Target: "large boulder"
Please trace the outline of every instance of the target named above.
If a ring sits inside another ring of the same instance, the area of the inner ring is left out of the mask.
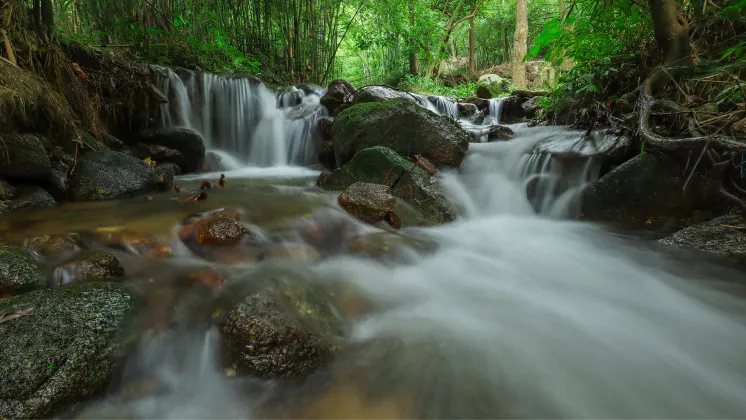
[[[424,218],[418,223],[430,226],[453,221],[456,216],[456,212],[427,172],[414,163],[407,160],[391,149],[379,146],[361,150],[347,164],[329,173],[320,175],[318,185],[323,189],[342,191],[356,182],[360,182],[386,185],[391,188],[394,196],[407,202],[418,210]]]
[[[20,247],[8,246],[0,246],[0,295],[5,294],[18,294],[46,286],[46,279],[43,268],[29,253],[26,249]]]
[[[336,115],[337,111],[351,103],[353,96],[355,92],[355,88],[348,82],[340,79],[332,81],[329,85],[326,94],[320,98],[320,103],[327,108],[331,115]]]
[[[133,155],[140,159],[144,159],[148,158],[158,163],[173,163],[181,167],[186,164],[186,160],[184,156],[180,151],[163,146],[138,143],[133,150]]]
[[[313,283],[313,279],[307,278],[309,270],[277,270],[262,270],[228,287],[219,306],[225,307],[226,312],[220,323],[225,361],[238,375],[262,378],[303,378],[331,359],[337,350],[337,338],[344,332],[345,320],[332,305],[325,291]]]
[[[687,174],[682,166],[675,161],[660,155],[648,153],[634,158],[617,167],[597,181],[589,185],[583,192],[581,200],[581,218],[590,220],[610,222],[617,225],[632,228],[674,228],[696,222],[698,215],[717,207],[717,189],[708,178],[697,173],[692,178],[684,192],[683,188]]]
[[[396,199],[392,194],[392,190],[386,185],[361,182],[356,182],[343,191],[340,195],[338,199],[339,204],[349,213],[360,220],[370,223],[374,223],[382,220],[393,211],[396,204]]]
[[[92,152],[79,159],[74,173],[69,182],[69,190],[71,201],[95,201],[121,199],[155,191],[158,189],[158,177],[155,171],[147,164],[127,154],[107,150]]]
[[[195,172],[199,169],[203,162],[205,157],[205,147],[203,138],[199,133],[193,130],[184,128],[168,128],[170,129],[147,130],[139,133],[136,139],[138,143],[142,143],[148,145],[158,145],[178,151],[183,155],[184,161],[180,166],[184,172]]]
[[[378,102],[393,99],[402,98],[420,104],[420,100],[410,93],[383,86],[367,86],[358,90],[353,94],[352,104],[355,104],[371,102]]]
[[[15,178],[30,179],[42,181],[46,180],[51,173],[52,169],[50,161],[42,141],[36,136],[28,134],[22,135],[13,135],[3,135],[0,139],[0,170],[0,176]]]
[[[334,150],[337,165],[341,166],[350,161],[357,152],[370,147],[379,146],[388,147],[403,155],[413,157],[417,155],[423,156],[439,167],[447,166],[459,167],[468,148],[470,136],[458,123],[446,117],[438,115],[408,100],[399,98],[386,101],[358,104],[342,112],[337,118],[333,128]]]
[[[662,245],[679,248],[694,249],[710,253],[742,259],[746,259],[746,241],[744,241],[744,221],[742,215],[728,215],[687,227],[659,241]]]
[[[0,351],[0,418],[40,418],[49,417],[74,404],[95,396],[105,389],[114,371],[118,356],[121,356],[120,333],[136,307],[135,300],[122,286],[90,283],[51,290],[37,291],[0,301],[0,314],[18,314],[16,318],[0,323],[0,336],[2,340]]]
[[[477,97],[484,99],[488,99],[499,96],[502,94],[509,92],[511,83],[510,80],[501,77],[495,74],[486,74],[481,76],[480,76],[477,82]]]

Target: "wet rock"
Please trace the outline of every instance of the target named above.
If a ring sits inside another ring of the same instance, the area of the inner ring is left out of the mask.
[[[25,248],[10,246],[0,246],[0,294],[17,294],[44,287],[46,284],[46,276],[44,275],[43,268],[29,253]]]
[[[79,156],[83,156],[89,153],[97,151],[108,150],[101,140],[90,132],[83,130],[76,130],[74,137],[68,142],[63,144],[67,149],[67,152],[74,153],[75,149],[74,144],[79,141],[78,154]]]
[[[461,104],[465,104],[467,103],[476,105],[478,110],[483,111],[485,111],[489,109],[490,102],[486,99],[478,98],[467,98],[463,99],[459,99],[459,103]]]
[[[691,218],[700,210],[714,209],[717,205],[716,189],[710,182],[708,178],[697,172],[691,179],[686,191],[682,191],[686,176],[683,166],[676,161],[660,155],[648,153],[634,158],[617,167],[597,181],[589,185],[583,192],[581,200],[581,218],[591,220],[610,222],[624,227],[641,228],[657,228],[666,227],[673,228],[691,223]]]
[[[28,134],[22,135],[9,134],[11,135],[2,135],[0,143],[0,176],[42,181],[47,179],[51,172],[51,163],[41,140],[36,136]]]
[[[347,245],[347,251],[351,254],[383,261],[390,262],[404,263],[409,262],[419,254],[427,254],[435,252],[438,248],[438,244],[435,240],[417,232],[409,231],[401,231],[399,232],[378,232],[361,235],[351,240]]]
[[[705,252],[726,256],[740,258],[746,258],[746,225],[742,216],[738,215],[728,215],[690,226],[677,232],[670,236],[659,241],[662,245],[681,248],[696,249]]]
[[[535,118],[541,107],[538,102],[541,97],[534,96],[536,97],[531,97],[527,100],[521,104],[522,112],[523,110],[524,117],[530,119]]]
[[[184,163],[179,165],[184,173],[196,172],[202,164],[205,158],[205,148],[202,136],[194,130],[183,128],[168,128],[170,129],[147,130],[139,133],[136,139],[138,143],[142,143],[150,145],[158,145],[177,150],[184,156]]]
[[[459,118],[466,118],[474,116],[479,111],[478,107],[474,104],[468,103],[458,103],[457,105],[459,113]]]
[[[505,126],[496,125],[489,128],[488,134],[488,142],[509,140],[513,138],[514,134],[513,130]]]
[[[0,200],[11,200],[15,197],[16,193],[15,188],[11,184],[4,180],[0,180]]]
[[[321,255],[313,246],[301,243],[288,243],[274,244],[264,248],[261,257],[262,260],[268,260],[287,259],[312,262],[321,259]]]
[[[232,303],[220,323],[225,360],[240,376],[250,376],[260,378],[303,378],[331,359],[337,349],[337,337],[341,334],[345,324],[340,311],[334,309],[326,293],[307,278],[307,271],[274,270],[266,271],[254,274],[226,290],[225,297]]]
[[[135,156],[140,159],[144,159],[149,158],[155,162],[172,163],[181,166],[185,165],[186,161],[183,154],[180,151],[163,146],[138,143],[133,150]]]
[[[218,217],[199,222],[195,228],[195,239],[198,244],[234,244],[239,242],[249,234],[248,230],[241,225],[236,221],[230,218]]]
[[[121,199],[151,192],[158,190],[158,178],[155,171],[147,164],[136,158],[126,154],[107,150],[103,151],[93,152],[79,159],[74,173],[69,182],[70,199],[74,201],[95,201]]]
[[[81,248],[76,239],[69,235],[52,235],[39,237],[29,238],[24,241],[24,246],[29,249],[32,253],[45,258],[58,260],[67,258],[79,252]]]
[[[459,167],[468,147],[470,135],[457,123],[446,117],[437,115],[410,101],[402,99],[393,99],[388,101],[358,104],[342,112],[337,118],[333,128],[334,150],[337,165],[341,166],[350,161],[357,152],[370,147],[379,146],[388,147],[403,155],[409,156],[422,155],[439,167],[445,166]]]
[[[331,208],[316,211],[309,217],[302,217],[286,226],[286,232],[273,231],[270,235],[272,242],[298,241],[312,246],[324,257],[335,255],[342,251],[345,243],[351,238],[363,232],[371,229],[371,227],[360,222],[343,211]]]
[[[336,115],[340,110],[343,105],[348,105],[351,103],[355,88],[348,82],[342,79],[333,81],[329,84],[327,92],[320,100],[321,105],[325,106],[331,115]]]
[[[27,315],[0,324],[0,335],[3,341],[0,352],[0,418],[40,418],[52,416],[64,408],[95,396],[106,387],[122,352],[120,334],[127,324],[126,320],[134,314],[136,306],[135,299],[120,285],[91,283],[29,293],[0,302],[0,313],[31,310]]]
[[[368,86],[357,90],[353,96],[352,104],[357,104],[371,102],[377,102],[400,98],[420,104],[420,100],[412,94],[383,86]]]
[[[305,93],[299,90],[294,90],[281,93],[277,92],[277,106],[283,108],[290,107],[294,107],[301,104],[305,95]]]
[[[527,117],[522,106],[523,103],[529,99],[513,95],[515,96],[506,97],[502,102],[502,111],[500,117],[500,124],[512,124],[521,122]]]
[[[168,165],[159,165],[155,168],[155,172],[158,178],[158,187],[160,191],[164,192],[168,192],[172,190],[174,186],[174,182],[175,172],[174,166]],[[178,166],[175,167],[178,168]]]
[[[56,202],[52,196],[45,190],[39,187],[19,187],[16,192],[17,197],[14,200],[7,202],[8,209],[12,211],[24,209],[49,208],[56,206]]]
[[[222,163],[223,159],[219,154],[212,151],[208,151],[205,156],[205,160],[203,168],[206,172],[215,172],[220,171],[225,169]]]
[[[509,92],[511,81],[494,74],[486,74],[481,76],[480,76],[477,82],[477,95],[479,98],[488,99],[500,96],[500,95]]]
[[[104,142],[110,149],[115,151],[124,152],[128,149],[125,143],[121,140],[107,133],[104,137]]]
[[[428,173],[414,163],[408,161],[391,149],[384,147],[372,147],[359,152],[347,164],[325,176],[320,176],[318,184],[322,189],[342,191],[356,182],[361,182],[387,185],[392,188],[394,196],[407,202],[419,210],[423,217],[421,224],[431,226],[453,221],[456,216],[456,212],[440,191],[438,185],[432,181]]]
[[[317,120],[317,129],[318,133],[323,140],[327,141],[332,139],[332,128],[334,124],[334,118],[330,117],[323,117]]]
[[[58,267],[55,273],[56,281],[58,285],[81,282],[110,281],[118,279],[124,276],[124,269],[119,261],[112,253],[103,251],[98,251],[90,254],[84,258],[68,262]]]
[[[370,223],[374,223],[383,220],[389,213],[393,211],[396,204],[396,199],[392,194],[391,188],[386,185],[360,182],[356,182],[343,191],[338,198],[339,204],[352,215],[360,220]]]
[[[158,169],[169,171],[173,171],[173,172],[175,176],[181,174],[181,168],[177,165],[173,163],[158,163],[156,167]]]
[[[66,201],[69,187],[69,167],[65,164],[61,162],[54,162],[52,165],[52,173],[48,179],[47,190],[56,201]]]
[[[324,92],[324,88],[320,86],[317,85],[304,83],[297,86],[298,89],[302,91],[307,95],[316,95],[321,96]]]

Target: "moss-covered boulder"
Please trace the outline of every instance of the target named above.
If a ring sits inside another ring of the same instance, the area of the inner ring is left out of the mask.
[[[499,96],[510,91],[510,80],[503,78],[495,74],[486,74],[481,76],[480,76],[477,82],[477,97],[484,99],[488,99]]]
[[[589,220],[602,221],[629,228],[672,229],[697,222],[697,214],[715,209],[718,204],[717,188],[708,177],[696,172],[684,192],[683,188],[687,175],[683,167],[675,160],[661,155],[648,153],[634,158],[620,165],[584,190],[581,200],[581,218]]]
[[[0,300],[0,314],[26,314],[0,324],[0,335],[2,342],[0,351],[0,418],[39,418],[48,417],[70,405],[95,396],[104,389],[108,383],[121,352],[119,334],[136,307],[136,300],[120,285],[90,283],[74,286],[33,292],[5,300]]]
[[[6,203],[9,210],[35,209],[40,208],[48,208],[55,207],[57,203],[53,197],[45,190],[39,187],[19,187],[16,191],[16,198]]]
[[[7,246],[0,246],[0,294],[17,294],[44,287],[47,279],[44,273],[44,268],[31,256],[27,250],[21,247]]]
[[[345,327],[345,321],[340,312],[334,309],[327,294],[308,277],[309,269],[300,270],[282,269],[271,269],[257,272],[226,289],[222,303],[227,311],[220,322],[225,360],[239,375],[261,378],[298,378],[307,376],[331,358],[337,350],[337,340]]]
[[[348,108],[338,116],[333,127],[334,151],[337,165],[341,166],[350,161],[358,151],[375,146],[388,147],[405,156],[413,157],[417,155],[423,156],[438,166],[459,167],[468,148],[470,136],[457,122],[436,114],[406,99],[399,98],[380,102],[362,103]]]
[[[57,268],[55,277],[59,285],[78,282],[112,281],[123,277],[125,273],[124,269],[116,256],[109,252],[103,251],[97,251],[88,255],[83,258],[68,262]]]
[[[205,158],[205,147],[203,138],[199,133],[193,130],[185,128],[171,128],[167,129],[147,130],[139,133],[135,138],[136,142],[148,145],[158,145],[178,151],[183,157],[183,163],[178,164],[184,173],[196,172],[201,166]],[[171,160],[168,161],[178,163]]]
[[[440,191],[438,186],[426,171],[401,156],[391,149],[384,147],[372,147],[360,151],[346,165],[327,174],[323,174],[319,177],[318,184],[322,189],[342,191],[356,182],[360,182],[386,185],[392,188],[393,195],[405,201],[419,210],[423,217],[420,224],[430,226],[446,223],[454,220],[457,212]]]
[[[51,174],[51,163],[41,140],[36,136],[28,134],[22,135],[10,134],[8,135],[2,135],[0,143],[0,176],[15,178],[29,179],[43,181]]]
[[[677,248],[694,249],[710,253],[742,259],[746,259],[746,235],[744,231],[746,225],[741,215],[728,215],[690,226],[658,241],[663,245]]]
[[[420,100],[413,95],[406,92],[393,89],[389,87],[381,86],[367,86],[357,90],[353,96],[352,104],[356,104],[370,102],[378,102],[393,99],[402,98],[419,104]]]
[[[370,223],[374,223],[383,220],[389,213],[393,211],[396,204],[396,199],[392,194],[392,190],[386,185],[361,182],[356,182],[343,191],[340,195],[338,199],[339,204],[349,213],[360,220]]]
[[[151,192],[158,190],[158,177],[153,168],[138,159],[124,153],[105,150],[90,153],[79,159],[74,173],[70,180],[69,185],[70,198],[74,201],[95,201],[121,199]]]

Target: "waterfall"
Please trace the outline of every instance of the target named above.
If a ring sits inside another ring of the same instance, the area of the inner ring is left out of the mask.
[[[275,93],[257,79],[246,77],[225,77],[207,73],[163,68],[157,78],[157,85],[169,99],[169,103],[161,105],[161,122],[162,127],[184,127],[194,129],[202,134],[207,148],[229,153],[241,162],[258,167],[295,165],[311,164],[321,148],[321,141],[315,130],[316,120],[326,115],[326,109],[319,104],[319,91],[306,91],[295,88],[283,93]]]
[[[494,125],[499,125],[502,112],[503,104],[505,98],[493,98],[489,100],[489,114]]]

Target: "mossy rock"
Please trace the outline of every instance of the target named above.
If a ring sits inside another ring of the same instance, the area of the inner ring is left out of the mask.
[[[4,293],[17,294],[44,287],[46,284],[46,277],[44,273],[44,269],[29,253],[25,248],[10,246],[0,246],[0,294]]]
[[[138,306],[136,299],[120,285],[90,283],[81,285],[32,292],[0,302],[0,315],[24,310],[27,314],[0,324],[2,342],[0,353],[0,418],[39,418],[51,416],[71,405],[98,395],[108,384],[122,351],[120,335]]]
[[[424,218],[417,224],[428,226],[443,224],[454,220],[456,216],[456,211],[439,190],[437,183],[433,182],[427,172],[418,166],[404,158],[391,149],[379,146],[361,150],[347,164],[335,170],[329,174],[321,174],[318,184],[323,189],[342,191],[357,182],[383,184],[392,187],[394,196],[405,201],[420,211]]]
[[[0,176],[32,180],[37,180],[42,181],[47,179],[51,173],[52,169],[51,163],[41,140],[36,136],[29,134],[22,135],[10,134],[0,136]]]
[[[39,187],[19,187],[16,192],[16,197],[14,200],[7,202],[8,209],[13,211],[18,210],[27,209],[48,208],[55,207],[57,203],[52,195],[45,190]]]
[[[123,277],[125,273],[124,269],[118,259],[112,253],[104,251],[98,251],[90,254],[83,258],[68,262],[58,268],[57,277],[61,279],[60,283],[84,282],[111,281]]]
[[[15,197],[16,193],[15,188],[11,184],[4,180],[0,180],[0,200],[11,200]]]
[[[261,378],[301,378],[307,376],[329,360],[337,351],[338,339],[346,327],[346,320],[340,311],[333,308],[329,295],[308,277],[308,270],[278,269],[271,268],[267,270],[260,270],[225,290],[223,304],[227,311],[220,322],[225,360],[239,375]]]
[[[74,201],[91,201],[110,200],[126,198],[158,190],[158,177],[155,171],[147,164],[129,155],[119,152],[105,150],[90,153],[79,159],[75,172],[71,178],[69,184],[70,198]]]
[[[662,245],[679,248],[694,249],[705,252],[742,259],[746,259],[746,233],[742,230],[746,228],[743,217],[739,215],[729,215],[690,226],[677,232],[670,236],[659,241]]]
[[[332,129],[334,141],[334,150],[337,166],[342,166],[351,160],[358,151],[377,146],[389,147],[402,155],[410,157],[421,155],[439,167],[459,167],[468,149],[470,136],[457,122],[436,114],[407,99],[400,98],[385,101],[357,104],[345,110],[338,116]]]
[[[489,99],[509,92],[511,83],[510,80],[501,77],[495,74],[486,74],[479,77],[477,84],[477,97],[484,99]]]

